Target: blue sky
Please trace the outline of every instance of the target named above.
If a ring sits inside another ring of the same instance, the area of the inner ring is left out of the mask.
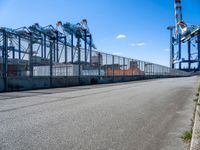
[[[66,22],[76,23],[85,18],[88,20],[90,29],[92,33],[96,47],[101,51],[137,59],[158,63],[164,65],[169,66],[169,32],[165,29],[170,25],[174,25],[174,11],[173,0],[0,0],[0,26],[4,26],[13,28],[17,28],[23,26],[29,26],[37,22],[44,26],[51,24],[55,25],[56,22],[60,20]],[[183,14],[184,20],[190,24],[200,24],[200,20],[199,16],[200,12],[200,0],[183,0]]]

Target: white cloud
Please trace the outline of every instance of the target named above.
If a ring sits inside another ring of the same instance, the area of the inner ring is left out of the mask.
[[[129,45],[133,47],[137,45],[135,43],[131,43],[133,44],[131,44]]]
[[[117,39],[121,39],[126,38],[126,35],[122,34],[120,34],[115,38]]]
[[[140,43],[132,43],[129,45],[133,47],[136,46],[145,46],[147,44],[143,42]]]
[[[143,42],[141,43],[137,43],[137,46],[145,46],[147,44]]]
[[[118,52],[114,52],[113,55],[122,55],[124,53]]]
[[[168,48],[164,49],[164,51],[169,52],[170,50],[171,49]]]

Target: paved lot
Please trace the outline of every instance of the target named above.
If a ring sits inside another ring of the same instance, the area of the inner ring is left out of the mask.
[[[40,149],[59,150],[149,150],[185,150],[187,145],[183,143],[179,137],[183,131],[190,129],[191,120],[194,109],[194,103],[193,101],[197,86],[198,77],[191,77],[189,78],[181,78],[141,81],[116,84],[99,85],[67,88],[29,91],[6,93],[0,93],[0,150],[7,150],[22,149],[26,150],[31,149],[36,150]]]

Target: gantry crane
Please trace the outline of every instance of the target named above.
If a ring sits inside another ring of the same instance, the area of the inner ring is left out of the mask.
[[[178,62],[178,69],[188,71],[200,71],[200,26],[198,25],[194,25],[188,26],[186,22],[183,20],[182,9],[182,0],[174,0],[175,20],[175,26],[171,26],[167,28],[170,30],[170,64],[171,68],[176,68],[175,66]],[[182,53],[183,53],[182,48],[184,43],[187,43],[188,58],[183,58]],[[197,52],[191,52],[193,47],[195,48]],[[176,51],[175,47],[176,48],[177,46],[178,50]],[[174,34],[174,30],[175,28],[175,32]],[[181,65],[186,64],[183,66]]]
[[[189,40],[193,37],[197,35],[200,31],[200,26],[196,25],[194,25],[188,26],[184,20],[183,21],[182,8],[182,1],[180,0],[174,0],[175,14],[176,30],[176,35],[181,34],[181,41],[184,42],[188,41]]]
[[[83,19],[82,21],[76,24],[72,24],[68,22],[64,23],[64,24],[60,21],[57,22],[57,26],[60,27],[58,26],[62,27],[64,33],[71,35],[71,42],[72,59],[72,63],[74,63],[74,56],[76,53],[77,52],[73,50],[75,49],[73,48],[78,49],[78,63],[82,62],[81,61],[80,59],[81,53],[81,40],[85,41],[84,42],[85,56],[85,63],[87,63],[87,52],[88,50],[87,45],[89,45],[90,62],[91,64],[91,59],[92,53],[91,55],[92,49],[92,48],[95,49],[97,49],[96,48],[93,42],[92,35],[90,32],[88,25],[88,23],[86,19]],[[75,36],[77,40],[76,48],[75,46],[74,48],[73,45],[73,41],[74,43],[73,37]]]

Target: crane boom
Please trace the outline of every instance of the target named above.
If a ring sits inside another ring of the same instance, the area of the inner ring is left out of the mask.
[[[175,18],[176,30],[176,34],[178,34],[180,30],[179,31],[180,22],[183,22],[182,9],[182,4],[181,0],[174,0],[174,4],[175,14]]]
[[[89,28],[87,24],[87,20],[85,19],[83,19],[80,23],[74,24],[70,24],[72,23],[67,22],[64,24],[63,25],[61,21],[57,22],[57,26],[61,26],[64,32],[69,33],[67,34],[72,34],[86,42],[86,43],[90,45],[91,43],[91,45],[95,50],[96,48],[93,42],[91,32],[90,34]],[[89,36],[91,37],[90,40],[86,39],[85,36],[85,34],[88,38]]]
[[[200,30],[200,26],[198,25],[187,26],[187,24],[183,21],[182,8],[182,0],[174,0],[175,17],[176,29],[176,36],[181,35],[182,38],[181,39],[182,42],[185,42],[189,40],[193,37],[197,35],[198,33],[199,35]]]

